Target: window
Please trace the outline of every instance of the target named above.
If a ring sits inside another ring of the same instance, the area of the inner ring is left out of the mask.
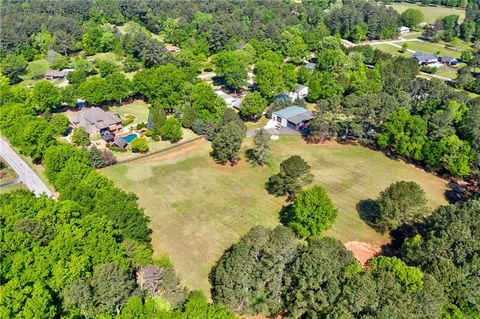
[[[277,116],[276,117],[276,121],[279,123],[281,123],[281,117]]]

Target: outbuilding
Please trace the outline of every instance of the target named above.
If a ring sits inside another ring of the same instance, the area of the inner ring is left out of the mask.
[[[66,75],[66,73],[65,71],[49,70],[51,71],[47,71],[44,75],[44,78],[47,80],[61,80],[65,79]]]
[[[272,113],[272,120],[278,125],[282,127],[288,127],[297,130],[302,130],[307,127],[310,120],[313,119],[313,114],[308,110],[302,107],[298,106],[291,106]]]
[[[114,139],[114,144],[119,147],[123,148],[127,147],[128,143],[123,137],[118,137]]]

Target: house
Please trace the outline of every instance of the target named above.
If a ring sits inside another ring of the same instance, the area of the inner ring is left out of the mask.
[[[297,89],[294,91],[287,94],[289,98],[293,101],[297,99],[303,99],[307,97],[309,90],[309,88],[308,87],[303,85],[297,84]]]
[[[310,120],[314,118],[311,112],[304,108],[299,106],[291,106],[272,113],[272,120],[282,127],[288,127],[297,130],[301,130],[307,127]]]
[[[179,52],[181,49],[178,47],[173,45],[170,45],[166,46],[167,51],[173,53]]]
[[[75,128],[78,127],[84,127],[89,134],[95,134],[99,133],[102,134],[108,132],[114,133],[118,131],[122,128],[121,119],[115,114],[109,111],[105,111],[98,107],[92,107],[88,108],[85,108],[78,114],[74,116],[69,119],[70,124]]]
[[[49,71],[48,71],[44,74],[44,78],[47,80],[61,80],[65,79],[66,75],[66,72],[63,71],[51,70]]]
[[[224,100],[228,107],[236,107],[234,106],[239,103],[237,102],[241,100],[239,99],[238,99],[228,94],[221,90],[217,90],[216,92],[215,90],[215,94],[220,97]]]
[[[440,62],[446,65],[453,66],[454,66],[458,65],[458,60],[455,58],[447,56],[444,56],[439,59]]]
[[[316,67],[316,63],[309,62],[305,64],[305,68],[310,71],[315,71]]]
[[[413,54],[413,58],[418,61],[418,64],[421,65],[427,65],[434,64],[439,62],[437,56],[433,54],[426,54],[419,52],[417,52]]]
[[[115,138],[113,143],[117,146],[123,148],[127,147],[128,143],[123,137],[119,137]]]
[[[397,29],[399,34],[401,35],[405,35],[409,33],[410,33],[410,28],[405,26],[402,26]]]

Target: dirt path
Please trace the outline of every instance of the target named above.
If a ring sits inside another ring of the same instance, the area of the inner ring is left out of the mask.
[[[352,252],[357,260],[363,265],[365,265],[368,260],[374,257],[379,254],[381,250],[379,246],[374,246],[365,242],[355,241],[351,241],[346,243],[345,244],[346,248]]]
[[[206,141],[203,139],[199,139],[172,151],[164,153],[160,153],[156,155],[149,156],[142,159],[138,159],[139,164],[140,163],[148,163],[173,159],[184,155],[203,146],[204,145]]]

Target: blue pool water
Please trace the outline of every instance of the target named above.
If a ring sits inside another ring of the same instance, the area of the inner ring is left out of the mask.
[[[136,137],[137,139],[137,134],[135,133],[130,134],[125,136],[123,136],[123,140],[124,139],[130,144]]]

